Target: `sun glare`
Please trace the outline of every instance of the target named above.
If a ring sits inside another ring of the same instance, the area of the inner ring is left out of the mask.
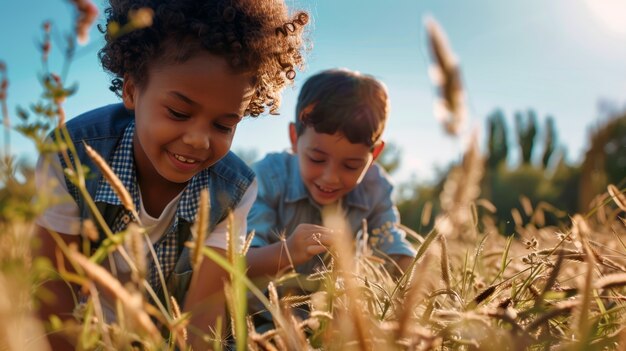
[[[586,3],[595,17],[605,25],[611,31],[621,34],[626,34],[626,0],[585,0]]]

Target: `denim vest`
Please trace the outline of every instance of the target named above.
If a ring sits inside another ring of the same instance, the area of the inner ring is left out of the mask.
[[[84,145],[86,143],[99,153],[105,160],[110,161],[128,125],[134,121],[134,113],[125,109],[122,104],[113,104],[87,112],[69,121],[66,125],[76,149],[77,155],[83,166],[87,166],[90,174],[86,181],[86,188],[91,198],[95,199],[99,188],[105,181],[100,171],[87,154]],[[226,156],[208,169],[208,188],[211,199],[211,204],[208,229],[207,233],[211,233],[218,223],[225,219],[230,211],[235,208],[254,179],[254,174],[250,168],[230,151]],[[192,271],[189,248],[185,247],[185,242],[191,239],[191,222],[178,216],[176,231],[176,264],[166,280],[168,291],[182,305],[191,280]],[[121,205],[104,202],[95,202],[105,221],[110,227],[121,218],[124,225],[130,224],[131,214]],[[93,216],[82,195],[74,185],[66,177],[65,181],[69,191],[76,202],[83,220]],[[106,237],[104,231],[100,230],[100,239],[91,246],[97,248]],[[156,288],[160,300],[164,300],[164,293],[161,288]],[[60,158],[62,166],[67,167],[62,156]],[[193,213],[197,212],[197,201]]]

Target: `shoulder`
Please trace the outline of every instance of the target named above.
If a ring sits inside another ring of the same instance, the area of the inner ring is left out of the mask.
[[[361,181],[347,196],[346,200],[348,205],[356,206],[365,209],[370,209],[380,206],[386,206],[391,198],[393,187],[389,176],[383,168],[374,162],[369,168]]]
[[[384,168],[377,163],[373,163],[368,170],[365,175],[363,179],[361,185],[368,187],[379,187],[392,188],[393,184],[391,179],[389,175],[384,169]]]
[[[279,152],[269,153],[262,159],[254,163],[252,167],[258,178],[288,179],[293,173],[294,168],[297,166],[297,158],[291,153],[285,151],[283,152]]]
[[[230,150],[223,158],[211,167],[212,174],[213,173],[227,181],[234,183],[240,188],[247,189],[255,178],[255,174],[248,165]]]
[[[89,111],[69,120],[66,125],[69,132],[73,139],[95,139],[117,137],[121,135],[126,127],[134,118],[134,114],[126,109],[121,103],[118,103],[105,106]]]

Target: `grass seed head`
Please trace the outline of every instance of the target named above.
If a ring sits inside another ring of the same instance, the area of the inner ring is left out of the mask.
[[[118,176],[114,173],[105,160],[101,157],[99,153],[89,146],[88,144],[84,143],[84,146],[88,155],[100,170],[105,178],[109,183],[120,200],[123,206],[135,216],[135,220],[139,218],[131,196],[127,189],[124,186]]]
[[[608,188],[608,192],[614,201],[621,210],[626,212],[626,195],[618,189],[615,185],[611,184],[609,184],[607,190]]]

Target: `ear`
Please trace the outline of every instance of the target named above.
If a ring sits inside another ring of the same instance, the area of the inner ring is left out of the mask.
[[[289,134],[290,140],[292,147],[293,152],[296,153],[297,151],[297,141],[298,137],[297,134],[296,127],[295,123],[291,122],[289,125]]]
[[[383,140],[379,140],[374,146],[372,150],[373,160],[374,161],[379,157],[383,150],[384,149],[385,143]]]
[[[123,103],[126,109],[131,110],[135,110],[135,98],[136,88],[134,80],[127,74],[124,77],[122,91],[122,97]]]

